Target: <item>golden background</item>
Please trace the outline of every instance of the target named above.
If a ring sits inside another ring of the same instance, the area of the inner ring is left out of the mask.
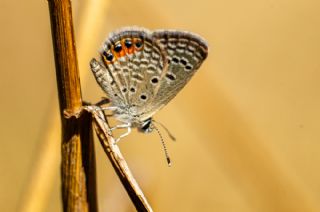
[[[178,139],[174,144],[163,132],[174,167],[167,167],[158,134],[145,135],[134,132],[119,144],[128,163],[155,211],[320,211],[320,139],[320,12],[320,2],[315,0],[250,0],[238,1],[234,0],[220,1],[213,0],[176,1],[168,0],[156,1],[140,0],[124,1],[89,0],[85,1],[73,1],[73,10],[83,97],[86,101],[97,102],[103,95],[88,67],[91,58],[97,55],[97,51],[108,33],[122,26],[139,25],[150,29],[167,28],[185,29],[202,35],[210,45],[209,56],[199,71],[179,95],[154,117],[166,125]],[[47,1],[18,1],[0,0],[0,20],[2,28],[0,36],[1,58],[0,96],[1,100],[1,140],[0,211],[61,211],[60,188],[60,124],[58,114],[57,93],[48,8]],[[134,211],[133,206],[98,142],[96,141],[99,205],[100,211]]]

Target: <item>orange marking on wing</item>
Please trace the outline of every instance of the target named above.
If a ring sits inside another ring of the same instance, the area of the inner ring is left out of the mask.
[[[118,60],[118,58],[120,58],[130,54],[132,54],[136,51],[140,51],[143,50],[144,44],[143,46],[143,41],[139,38],[124,38],[119,42],[118,42],[110,48],[110,52],[113,56],[113,57],[112,61],[107,60],[106,56],[102,54],[101,55],[103,59],[103,61],[107,66],[107,64],[111,64]],[[128,48],[125,44],[126,39],[130,39],[132,43],[132,46]],[[118,52],[115,51],[115,45],[119,44],[120,42],[122,50]],[[140,43],[141,47],[137,47],[136,43]]]
[[[120,52],[115,52],[113,48],[112,51],[112,53],[114,56],[116,60],[121,57],[125,55],[125,53],[122,49]]]
[[[130,48],[126,47],[125,43],[126,39],[129,39],[127,38],[123,38],[121,41],[122,46],[126,54],[133,54],[134,52],[133,43],[132,46]]]
[[[143,41],[139,38],[133,38],[133,45],[135,50],[138,51],[144,50],[143,49]],[[142,46],[141,47],[137,47],[136,44],[137,42],[141,42],[142,44]]]

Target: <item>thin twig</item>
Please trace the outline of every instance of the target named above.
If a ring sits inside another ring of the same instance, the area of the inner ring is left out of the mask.
[[[61,166],[62,192],[63,207],[64,211],[97,211],[96,182],[94,148],[91,124],[91,117],[87,112],[79,119],[74,118],[66,119],[63,114],[63,111],[78,111],[82,104],[78,66],[77,61],[71,9],[71,4],[70,0],[48,0],[49,7],[56,69],[56,74],[59,98],[60,112],[62,127],[62,162]]]
[[[100,107],[93,105],[89,105],[82,108],[85,110],[91,112],[93,116],[94,126],[96,132],[101,144],[111,163],[114,169],[121,181],[133,203],[138,211],[153,211],[138,184],[134,178],[125,160],[120,151],[119,147],[116,145],[115,140],[112,135],[111,131],[104,114]],[[83,110],[78,111],[80,112],[72,115],[80,116]]]

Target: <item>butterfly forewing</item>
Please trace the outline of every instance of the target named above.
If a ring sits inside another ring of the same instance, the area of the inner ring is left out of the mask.
[[[90,63],[90,67],[96,79],[96,80],[100,86],[107,94],[113,105],[121,106],[125,106],[125,101],[123,96],[119,95],[120,91],[112,75],[108,69],[100,62],[95,59],[92,59]]]

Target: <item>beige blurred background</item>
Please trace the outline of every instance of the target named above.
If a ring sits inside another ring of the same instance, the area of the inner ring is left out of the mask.
[[[155,211],[320,211],[320,143],[320,56],[320,2],[316,0],[246,0],[242,1],[230,0],[225,1],[207,0],[188,1],[176,0],[149,1],[145,0],[88,0],[84,1],[73,1],[74,18],[83,97],[86,101],[97,102],[103,94],[89,71],[88,62],[97,52],[103,40],[109,32],[122,26],[137,25],[152,29],[167,28],[185,29],[202,35],[210,45],[209,57],[197,74],[176,98],[154,117],[165,124],[179,140],[174,143],[166,136],[167,146],[173,161],[173,167],[168,168],[157,134],[145,135],[134,132],[119,144],[132,170]],[[0,196],[0,211],[61,211],[60,190],[60,132],[54,64],[47,1],[18,1],[0,0],[0,20],[2,28],[0,35],[1,61],[0,94],[1,99]],[[99,202],[99,211],[134,211],[132,204],[110,165],[98,142],[96,143]]]

